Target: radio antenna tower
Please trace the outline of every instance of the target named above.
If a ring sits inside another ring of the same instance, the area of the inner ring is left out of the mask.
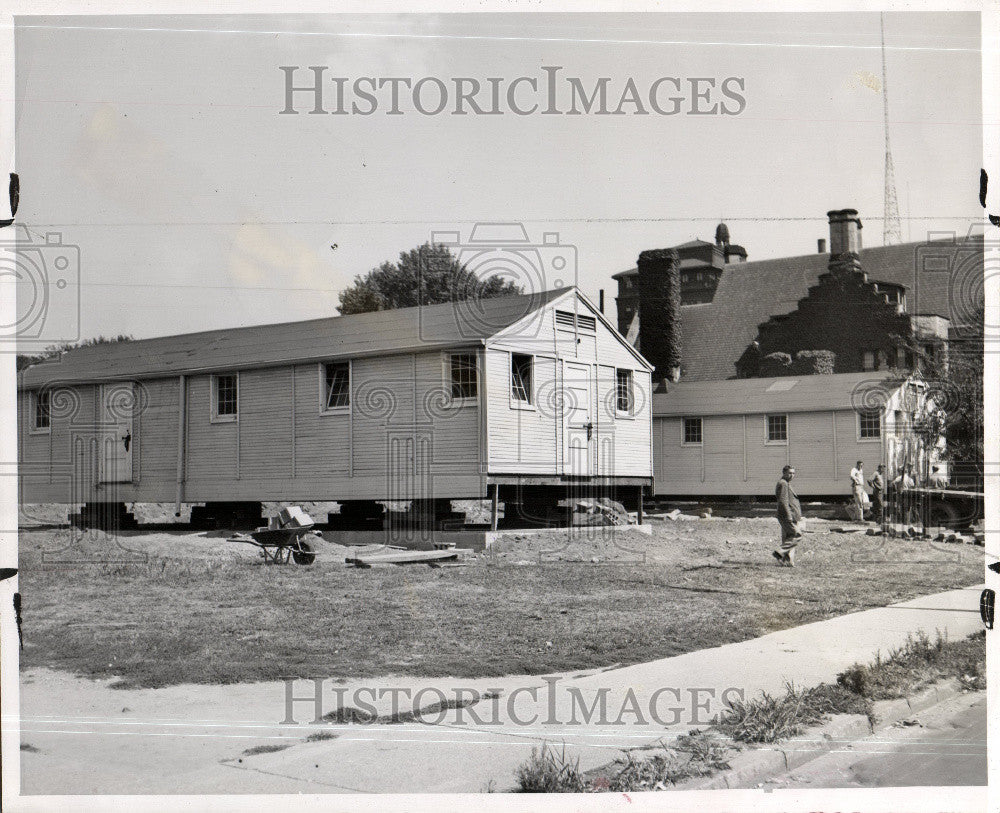
[[[884,12],[880,17],[882,70],[882,87],[884,118],[885,152],[884,224],[883,245],[889,245],[898,244],[902,242],[899,210],[894,175],[894,168],[890,144],[887,75],[884,30]]]

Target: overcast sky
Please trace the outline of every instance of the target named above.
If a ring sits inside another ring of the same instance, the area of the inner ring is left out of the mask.
[[[17,31],[17,164],[22,190],[18,219],[38,234],[55,230],[81,250],[82,336],[129,332],[137,337],[335,315],[338,292],[356,275],[428,239],[432,230],[469,230],[476,221],[521,221],[534,241],[551,231],[577,248],[579,284],[593,298],[602,287],[614,303],[612,274],[632,266],[640,250],[711,238],[721,217],[752,260],[814,252],[830,209],[854,207],[862,214],[865,245],[882,244],[884,147],[878,14],[839,14],[540,15],[20,18]],[[982,213],[977,198],[982,152],[979,17],[972,13],[886,15],[891,132],[904,239],[919,240],[929,230],[966,230]],[[588,85],[607,76],[613,106],[630,76],[643,94],[658,77],[743,77],[746,106],[741,115],[424,116],[410,108],[402,115],[284,115],[284,66],[326,65],[328,76],[422,77],[543,78],[542,66],[559,66]]]

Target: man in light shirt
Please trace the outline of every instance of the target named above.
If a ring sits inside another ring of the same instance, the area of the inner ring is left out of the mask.
[[[858,460],[855,468],[851,469],[850,476],[853,499],[857,508],[859,520],[864,521],[864,482],[863,461]]]

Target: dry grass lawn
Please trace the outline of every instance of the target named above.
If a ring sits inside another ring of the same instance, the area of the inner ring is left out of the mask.
[[[51,667],[89,676],[120,677],[122,685],[152,687],[183,683],[226,683],[296,677],[363,677],[396,674],[467,677],[550,672],[639,662],[746,639],[787,627],[981,581],[982,548],[829,533],[830,523],[813,521],[819,532],[805,537],[795,570],[777,567],[770,554],[778,526],[774,520],[744,519],[656,523],[653,536],[630,535],[626,549],[610,544],[511,536],[494,553],[463,567],[432,569],[420,566],[346,569],[332,544],[312,567],[264,567],[250,557],[215,552],[223,540],[185,530],[167,533],[130,532],[123,542],[150,555],[145,565],[83,564],[53,569],[42,565],[40,551],[65,545],[69,530],[25,530],[20,539],[25,650],[21,665]],[[99,534],[74,544],[73,552],[97,558],[113,551],[112,541]]]

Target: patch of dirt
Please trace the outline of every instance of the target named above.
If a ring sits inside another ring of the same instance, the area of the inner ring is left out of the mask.
[[[291,747],[290,744],[276,744],[274,745],[261,745],[252,747],[247,749],[242,752],[244,756],[253,756],[261,754],[278,752]]]
[[[252,562],[262,560],[258,549],[250,544],[229,540],[233,532],[227,530],[211,531],[199,531],[187,529],[150,531],[141,529],[120,531],[115,535],[95,530],[81,531],[69,528],[41,531],[25,528],[20,535],[20,551],[31,559],[41,553],[51,563],[78,561],[146,562],[163,559],[224,563],[229,562]],[[314,545],[318,560],[335,562],[344,560],[347,548],[339,544],[316,538],[318,543]]]
[[[776,545],[779,538],[779,526],[774,518],[733,518],[711,517],[672,520],[656,518],[649,520],[653,533],[646,534],[634,529],[609,526],[583,527],[567,530],[530,533],[511,531],[496,539],[482,557],[508,564],[550,562],[620,562],[678,563],[684,566],[718,566],[725,563],[718,555],[720,551],[744,554],[758,550],[765,556],[772,539]],[[818,519],[809,519],[807,528],[817,534],[829,534],[831,523]]]

